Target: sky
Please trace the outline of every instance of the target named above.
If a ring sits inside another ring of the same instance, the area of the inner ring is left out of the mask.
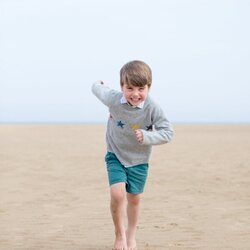
[[[98,80],[102,80],[111,87],[119,90],[119,71],[124,64],[132,60],[143,60],[151,67],[153,74],[153,81],[150,93],[154,100],[160,104],[169,120],[174,123],[250,123],[250,14],[250,1],[244,0],[136,0],[0,0],[0,123],[102,123],[107,120],[108,110],[91,92],[91,84]]]

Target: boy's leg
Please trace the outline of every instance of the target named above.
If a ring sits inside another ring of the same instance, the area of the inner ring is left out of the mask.
[[[110,208],[115,228],[115,233],[116,237],[114,245],[114,249],[117,250],[127,250],[127,245],[125,227],[124,218],[125,220],[125,213],[126,195],[125,182],[122,182],[111,185],[110,190],[111,199]]]
[[[127,178],[127,187],[126,185],[127,193],[127,199],[128,203],[127,208],[128,223],[127,234],[127,238],[128,250],[132,250],[136,249],[136,232],[139,218],[140,202],[146,181],[148,172],[148,164],[141,164],[127,169],[128,173]]]
[[[114,153],[108,152],[105,157],[105,161],[106,161],[109,180],[111,200],[110,204],[110,208],[115,228],[116,240],[115,238],[114,249],[117,250],[127,250],[126,234],[125,229],[125,222],[124,224],[126,197],[126,192],[125,185],[127,177],[126,176],[126,171],[124,167],[120,162]]]
[[[141,194],[133,194],[127,193],[127,198],[128,202],[127,209],[128,222],[127,235],[127,240],[128,250],[132,250],[136,249],[136,231],[139,218],[139,214],[140,204]]]

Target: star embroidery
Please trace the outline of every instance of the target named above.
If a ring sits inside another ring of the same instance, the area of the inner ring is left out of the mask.
[[[122,128],[123,130],[123,126],[126,124],[122,123],[121,119],[120,121],[117,122],[117,126]]]
[[[131,126],[132,130],[133,130],[136,131],[134,130],[140,129],[140,125],[136,124],[134,124]]]
[[[152,131],[153,129],[153,125],[149,125],[151,126],[146,126],[147,130],[146,128],[147,131]]]

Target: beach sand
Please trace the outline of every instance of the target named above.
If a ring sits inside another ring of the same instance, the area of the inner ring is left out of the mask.
[[[109,190],[104,161],[105,147],[105,125],[0,125],[0,250],[25,249],[105,250],[112,248],[114,236],[113,226],[109,209]],[[142,203],[137,242],[139,250],[212,249],[250,249],[250,125],[175,125],[175,139],[169,144],[154,147],[150,163],[150,171]]]

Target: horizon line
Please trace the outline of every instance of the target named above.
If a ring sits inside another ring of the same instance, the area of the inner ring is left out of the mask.
[[[2,122],[0,120],[0,125],[106,125],[106,122],[96,121],[90,121],[86,122],[80,121],[20,121],[10,122],[6,121]],[[180,125],[250,125],[250,122],[235,122],[237,121],[228,122],[206,121],[208,122],[201,121],[185,122],[181,121],[177,121],[175,122],[171,122],[171,124]]]

